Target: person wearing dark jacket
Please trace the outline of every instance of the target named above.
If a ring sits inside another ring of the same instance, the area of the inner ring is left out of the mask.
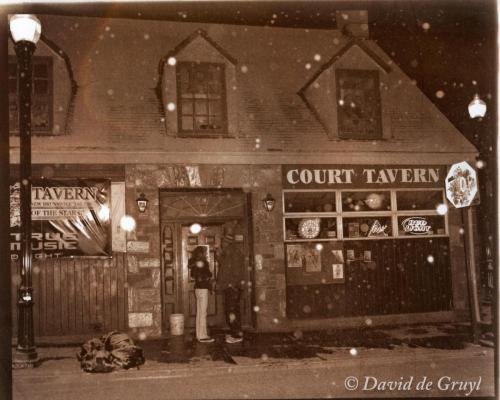
[[[226,321],[230,329],[230,335],[226,336],[226,343],[236,343],[242,341],[241,319],[240,302],[242,290],[242,282],[244,279],[244,267],[245,269],[244,257],[232,234],[227,233],[223,238],[221,242],[221,251],[216,257],[218,264],[218,270],[216,280],[216,286],[218,291],[223,291],[224,295],[224,304]]]
[[[190,273],[190,277],[194,280],[194,284],[196,301],[196,337],[199,342],[205,343],[209,343],[215,340],[207,335],[207,314],[209,291],[211,291],[212,285],[212,275],[205,253],[205,247],[199,246],[193,250],[191,257],[188,262],[188,266]]]

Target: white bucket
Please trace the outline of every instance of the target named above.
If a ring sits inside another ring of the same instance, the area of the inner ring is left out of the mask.
[[[170,331],[171,335],[175,336],[176,335],[183,335],[184,333],[184,315],[182,314],[171,314],[169,319],[170,323]]]

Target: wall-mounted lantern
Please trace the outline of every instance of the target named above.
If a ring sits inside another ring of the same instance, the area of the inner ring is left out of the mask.
[[[263,199],[262,200],[264,207],[268,212],[271,212],[274,208],[276,200],[275,202],[275,200],[270,193],[267,193],[266,197]]]
[[[142,192],[136,200],[139,212],[144,213],[146,210],[148,202],[148,200],[143,192]]]
[[[470,118],[479,118],[477,117],[483,118],[486,113],[487,108],[486,103],[482,100],[480,98],[478,94],[475,94],[473,99],[470,103],[468,107]]]

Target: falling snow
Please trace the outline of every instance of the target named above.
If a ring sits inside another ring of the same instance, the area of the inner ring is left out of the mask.
[[[441,99],[441,97],[442,99],[445,95],[444,91],[440,90],[438,90],[435,94],[437,98]]]
[[[439,215],[443,215],[447,214],[448,210],[448,206],[445,204],[439,204],[436,209],[436,210]]]

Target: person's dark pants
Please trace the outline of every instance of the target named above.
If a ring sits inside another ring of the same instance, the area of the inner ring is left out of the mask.
[[[225,313],[226,321],[230,329],[231,336],[236,337],[241,337],[241,314],[240,307],[241,289],[233,288],[234,287],[229,287],[224,290],[225,306]]]

